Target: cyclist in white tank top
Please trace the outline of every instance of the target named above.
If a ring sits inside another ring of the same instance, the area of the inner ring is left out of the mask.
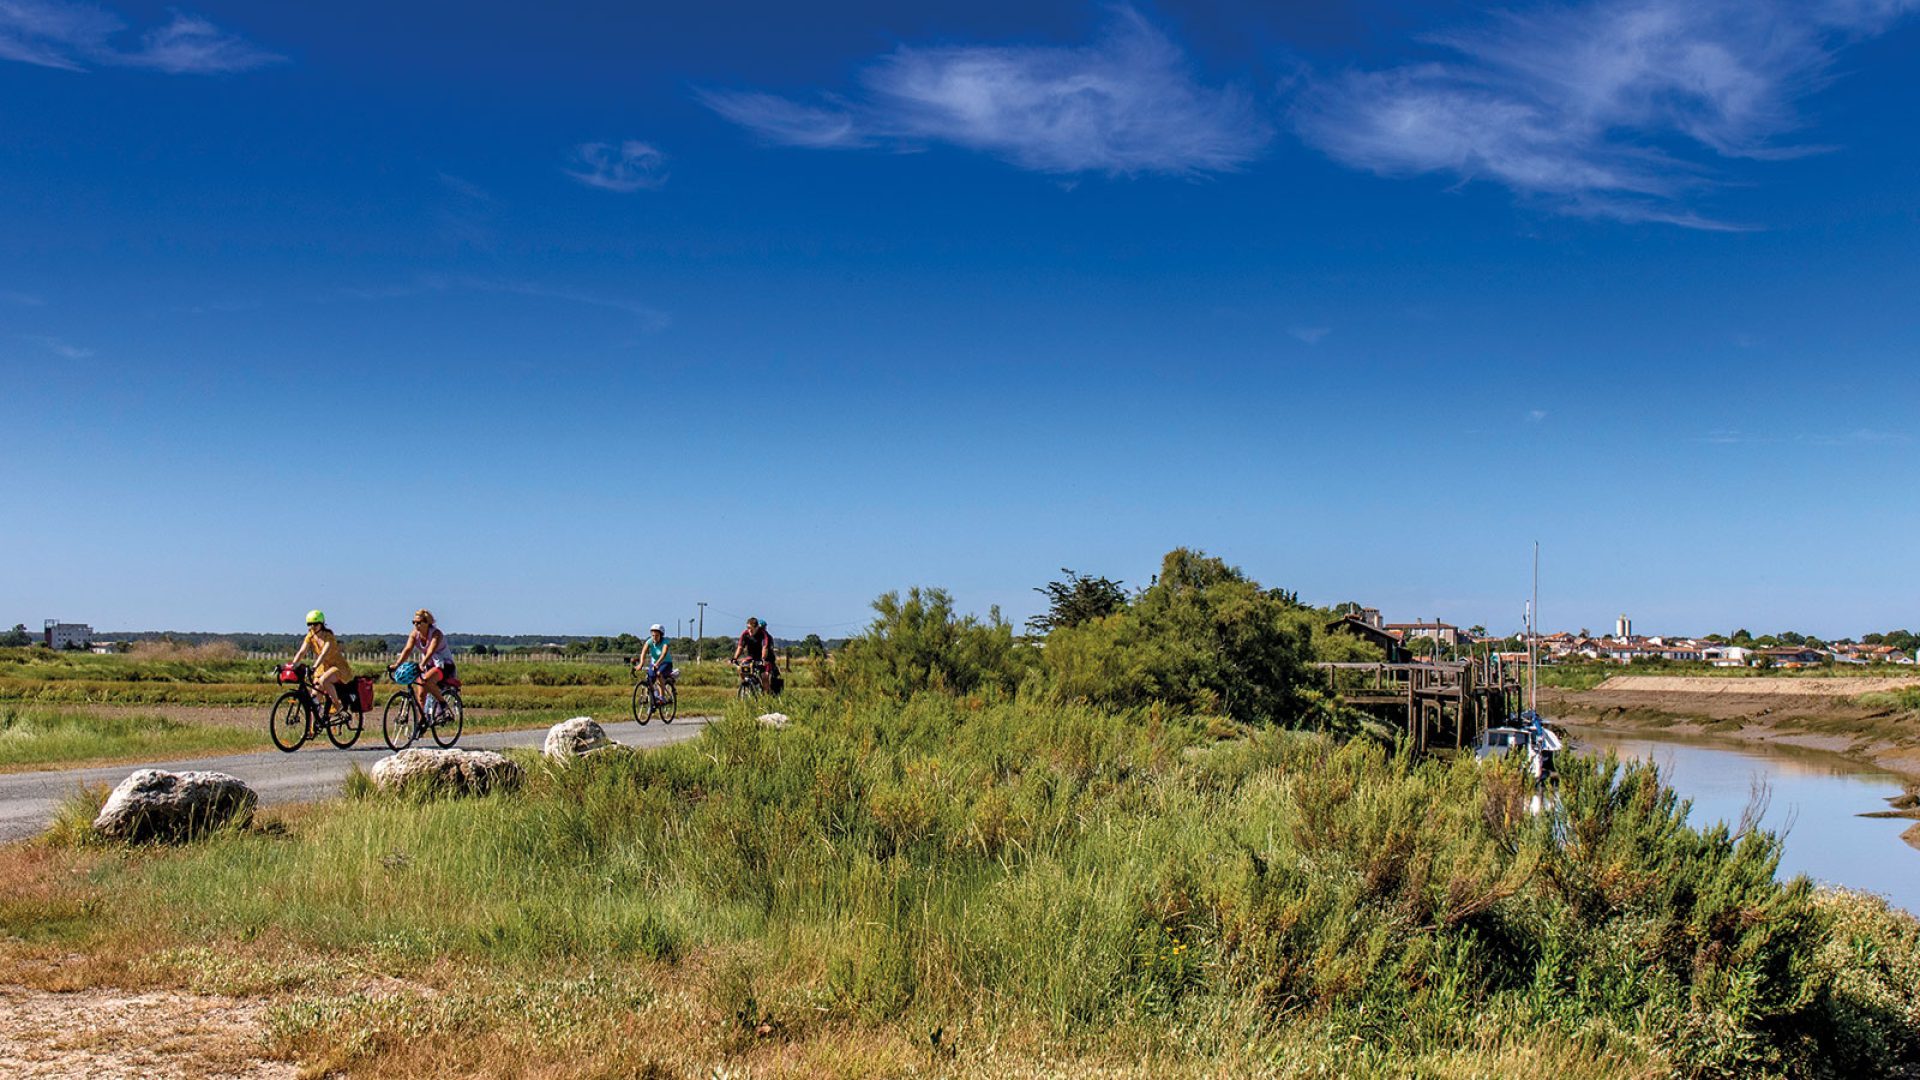
[[[437,628],[433,614],[424,608],[414,614],[413,629],[390,672],[417,650],[420,658],[421,675],[414,684],[414,695],[424,711],[429,697],[440,707],[444,708],[445,702],[440,691],[444,680],[456,677],[453,654],[442,631]]]

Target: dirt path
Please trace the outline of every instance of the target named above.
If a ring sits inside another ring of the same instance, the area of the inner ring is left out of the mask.
[[[89,990],[54,992],[17,986],[0,986],[0,1076],[22,1080],[99,1080],[103,1078],[190,1080],[292,1080],[299,1072],[292,1064],[263,1060],[260,1019],[266,1004],[260,1001],[162,991]]]

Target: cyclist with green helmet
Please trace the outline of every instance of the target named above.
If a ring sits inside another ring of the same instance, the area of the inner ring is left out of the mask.
[[[315,654],[313,681],[317,700],[330,704],[337,704],[336,687],[351,685],[354,676],[336,636],[327,626],[324,613],[318,609],[308,612],[306,620],[308,630],[292,662],[297,665],[310,650]]]

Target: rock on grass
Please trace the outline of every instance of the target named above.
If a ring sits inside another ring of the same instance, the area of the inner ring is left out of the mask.
[[[591,718],[582,716],[563,721],[550,728],[544,740],[543,753],[546,758],[557,760],[566,760],[614,745],[601,726]]]
[[[244,823],[250,819],[258,797],[242,780],[224,773],[207,771],[171,772],[149,768],[132,774],[112,791],[93,823],[93,830],[107,838],[128,841],[157,840],[179,842],[230,822]]]
[[[401,751],[376,763],[371,771],[371,778],[376,787],[384,791],[461,795],[478,795],[517,788],[524,776],[521,765],[494,751],[413,748]]]

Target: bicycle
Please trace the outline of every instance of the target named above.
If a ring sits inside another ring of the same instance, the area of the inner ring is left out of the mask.
[[[462,684],[458,678],[447,678],[439,685],[444,704],[428,696],[424,708],[413,692],[413,683],[418,677],[417,666],[410,677],[403,678],[410,663],[390,673],[400,688],[389,698],[383,711],[382,732],[386,745],[395,752],[408,748],[422,733],[430,733],[435,743],[442,748],[452,748],[464,729],[464,705],[460,692]]]
[[[737,691],[737,698],[742,701],[757,699],[766,692],[762,682],[762,675],[765,669],[765,662],[757,660],[736,661],[740,676]]]
[[[277,682],[293,687],[278,698],[270,710],[269,731],[271,740],[280,751],[291,753],[322,732],[335,747],[347,750],[356,743],[364,727],[364,719],[358,705],[357,680],[339,684],[336,688],[341,696],[328,695],[324,700],[317,695],[310,665],[280,665],[272,670]]]
[[[657,715],[666,723],[672,723],[677,716],[677,674],[670,672],[651,679],[642,677],[642,667],[638,666],[639,657],[628,657],[628,661],[636,680],[632,695],[632,716],[636,723],[644,725]]]

